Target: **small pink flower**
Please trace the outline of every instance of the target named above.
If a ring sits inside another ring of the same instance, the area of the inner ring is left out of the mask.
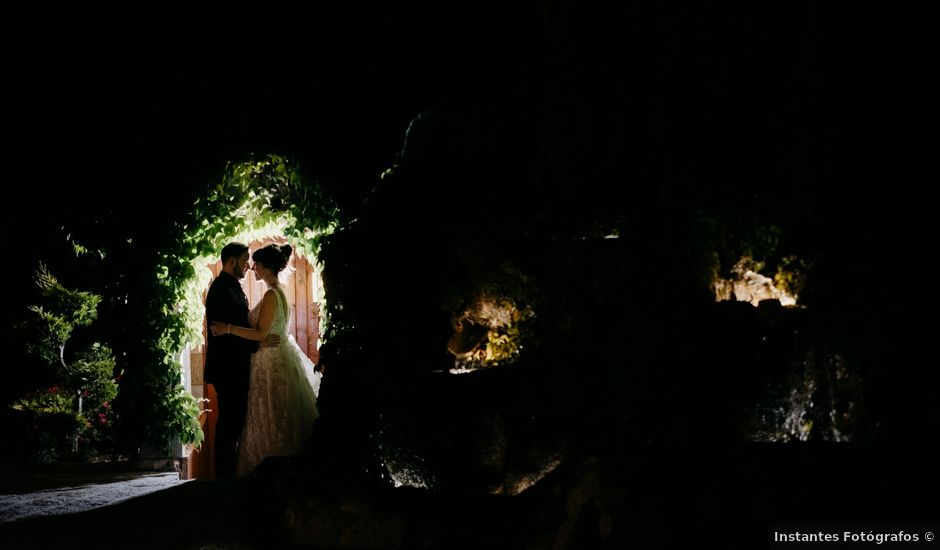
[[[58,388],[57,386],[53,386],[48,389],[49,394],[50,393],[53,394],[57,394],[58,392]]]

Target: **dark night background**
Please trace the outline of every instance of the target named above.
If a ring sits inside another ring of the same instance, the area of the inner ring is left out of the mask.
[[[935,323],[919,320],[932,312],[933,208],[925,199],[934,183],[921,170],[926,152],[920,37],[910,16],[799,5],[733,8],[586,7],[574,2],[545,2],[518,6],[354,7],[278,17],[248,13],[233,21],[140,19],[110,28],[49,23],[29,42],[6,37],[5,162],[4,248],[8,288],[27,288],[37,260],[65,265],[61,227],[93,247],[125,235],[146,248],[166,236],[167,222],[185,211],[228,161],[275,151],[291,156],[338,200],[346,222],[359,218],[366,227],[394,227],[420,251],[444,248],[471,235],[483,242],[502,243],[502,233],[550,241],[602,236],[611,227],[636,248],[636,261],[653,269],[681,271],[695,244],[692,216],[699,211],[727,223],[770,223],[786,228],[783,247],[815,259],[815,270],[806,299],[822,321],[844,326],[875,368],[867,442],[814,461],[791,446],[770,462],[775,472],[746,477],[723,461],[722,436],[679,427],[697,447],[673,453],[670,437],[643,458],[680,471],[662,490],[676,498],[688,491],[721,492],[727,487],[710,476],[728,476],[729,495],[714,498],[711,520],[763,512],[793,521],[850,521],[867,510],[850,488],[852,478],[910,465],[907,481],[923,474],[921,445],[937,441],[936,360],[927,350]],[[430,122],[408,139],[415,162],[426,168],[405,187],[375,191],[381,172],[399,161],[409,123],[423,112]],[[603,344],[614,339],[614,314],[584,306],[577,313]],[[646,397],[653,408],[660,397],[679,395],[678,413],[694,417],[708,397],[688,396],[687,388]],[[665,385],[673,374],[707,386],[719,360],[704,358],[699,372],[653,373]],[[875,498],[904,499],[912,489],[894,477]],[[666,514],[695,514],[695,504],[670,506],[651,496],[645,504]],[[583,441],[582,455],[612,456],[624,451]],[[668,323],[668,313],[645,301],[636,307],[652,312],[651,326]],[[753,497],[747,484],[762,482],[776,487],[740,506],[733,499]],[[601,468],[611,478],[634,484],[629,471]],[[808,488],[801,496],[785,493],[786,477]],[[668,430],[672,421],[654,418],[644,430]],[[571,265],[560,281],[577,282],[581,266]],[[10,295],[10,308],[22,308],[30,293]],[[574,365],[575,375],[590,378],[591,367]],[[745,382],[721,389],[731,400]],[[641,495],[658,490],[650,480],[641,482]],[[923,510],[909,501],[897,513]],[[666,280],[684,285],[688,278],[672,274]],[[692,347],[708,338],[699,334],[686,342]],[[589,351],[584,358],[606,358],[605,352]]]
[[[885,269],[894,262],[869,262],[874,256],[907,257],[921,232],[915,162],[921,150],[918,98],[924,93],[918,37],[911,18],[896,14],[813,7],[728,9],[583,8],[561,3],[497,8],[483,6],[350,8],[293,17],[254,14],[251,26],[235,15],[213,22],[211,17],[135,19],[123,25],[49,23],[11,30],[5,57],[12,72],[6,83],[5,152],[11,204],[25,205],[4,218],[35,227],[57,218],[86,222],[101,208],[112,223],[139,232],[164,213],[188,202],[187,190],[211,177],[220,164],[248,153],[282,152],[299,158],[314,176],[327,184],[352,218],[382,171],[396,161],[410,119],[431,108],[487,115],[536,135],[544,123],[572,133],[576,168],[588,170],[572,193],[571,217],[617,216],[607,198],[635,194],[647,200],[665,186],[733,202],[739,189],[779,189],[783,200],[808,210],[808,221],[841,263],[880,264],[851,267]],[[150,208],[128,208],[129,197],[145,195]],[[42,214],[18,215],[34,205]]]

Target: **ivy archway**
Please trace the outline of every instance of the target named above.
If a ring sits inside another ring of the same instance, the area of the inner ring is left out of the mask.
[[[198,402],[183,386],[181,354],[187,346],[201,343],[204,311],[200,295],[212,276],[205,265],[216,260],[222,245],[235,240],[245,242],[276,236],[286,237],[299,253],[309,258],[317,257],[321,237],[332,232],[337,225],[338,209],[318,185],[305,177],[295,162],[278,155],[269,155],[263,159],[229,163],[220,181],[198,198],[188,213],[173,225],[172,234],[158,254],[155,276],[150,280],[141,282],[143,303],[138,313],[154,337],[138,345],[133,363],[134,373],[121,388],[124,401],[134,405],[124,407],[128,428],[138,431],[133,438],[164,449],[175,436],[183,443],[200,444],[204,436],[200,427]]]

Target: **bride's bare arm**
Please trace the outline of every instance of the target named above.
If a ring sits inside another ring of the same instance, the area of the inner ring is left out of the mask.
[[[210,328],[214,336],[230,334],[249,340],[260,341],[265,341],[268,337],[274,318],[276,309],[278,306],[277,299],[273,290],[268,290],[263,297],[259,313],[258,328],[241,327],[225,323],[214,322]]]

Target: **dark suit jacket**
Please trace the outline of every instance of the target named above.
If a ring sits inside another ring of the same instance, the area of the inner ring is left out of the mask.
[[[209,330],[206,350],[204,379],[209,384],[247,387],[251,354],[258,349],[258,343],[231,335],[213,336]],[[248,314],[248,302],[239,282],[235,277],[223,271],[210,285],[206,300],[206,315],[208,326],[215,322],[231,323],[236,326],[249,327]]]

